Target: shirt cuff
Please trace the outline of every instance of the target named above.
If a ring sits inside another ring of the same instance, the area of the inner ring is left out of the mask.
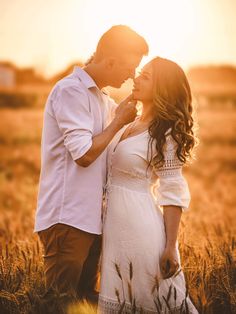
[[[91,148],[92,144],[92,137],[90,136],[83,136],[83,138],[81,138],[78,140],[72,140],[67,137],[64,141],[64,143],[67,149],[70,153],[72,157],[73,160],[76,160],[80,158],[87,153],[87,151]]]

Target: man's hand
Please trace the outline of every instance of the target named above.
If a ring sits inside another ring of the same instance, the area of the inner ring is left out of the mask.
[[[107,146],[110,142],[116,133],[126,124],[132,122],[135,118],[137,113],[136,106],[136,102],[132,101],[132,96],[129,96],[118,106],[115,113],[115,117],[110,124],[106,128],[103,132],[97,135],[92,138],[92,146],[83,156],[76,160],[76,163],[80,166],[87,167],[97,159]]]
[[[173,276],[179,268],[179,265],[178,261],[176,248],[170,248],[166,247],[164,251],[160,261],[160,267],[162,275],[164,279],[167,279]]]
[[[123,126],[131,122],[136,118],[137,112],[136,105],[137,103],[138,102],[133,100],[133,95],[131,94],[124,100],[123,100],[117,108],[115,114],[115,118],[113,118]]]

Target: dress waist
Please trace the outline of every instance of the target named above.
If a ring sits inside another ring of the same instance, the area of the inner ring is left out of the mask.
[[[109,174],[108,183],[109,185],[113,185],[118,186],[137,191],[144,192],[149,192],[151,183],[150,178],[147,177],[145,173],[134,171],[136,172],[126,171],[122,169],[114,168],[113,168],[111,173]]]

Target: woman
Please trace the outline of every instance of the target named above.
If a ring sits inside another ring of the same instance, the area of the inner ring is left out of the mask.
[[[103,245],[101,279],[101,289],[99,297],[99,312],[104,313],[130,313],[135,311],[142,313],[198,313],[186,293],[184,275],[180,268],[180,259],[177,243],[177,236],[181,213],[188,208],[190,198],[187,184],[181,173],[182,166],[188,160],[195,143],[193,132],[193,123],[190,87],[183,71],[178,65],[171,61],[157,57],[147,64],[134,82],[133,98],[142,102],[143,108],[141,116],[119,132],[110,147],[109,160],[109,171],[107,187],[107,200],[103,236]]]

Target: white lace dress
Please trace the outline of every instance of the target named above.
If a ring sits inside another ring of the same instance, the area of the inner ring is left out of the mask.
[[[101,271],[101,283],[98,309],[99,313],[147,313],[183,313],[184,308],[188,307],[189,313],[198,313],[188,297],[185,299],[186,292],[184,275],[182,271],[177,272],[175,277],[163,280],[159,268],[159,262],[166,242],[163,216],[160,205],[174,205],[181,206],[184,212],[188,207],[190,198],[187,184],[181,173],[182,165],[177,158],[175,153],[176,147],[174,140],[168,134],[165,152],[165,165],[155,173],[152,168],[147,169],[147,155],[149,135],[147,131],[135,136],[130,137],[119,142],[123,128],[117,135],[110,146],[108,159],[109,167],[107,187],[107,200],[106,213],[104,214],[103,245]]]

